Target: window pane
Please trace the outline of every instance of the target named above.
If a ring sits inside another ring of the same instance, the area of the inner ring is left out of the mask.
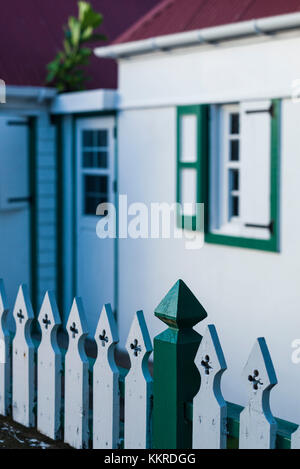
[[[102,203],[108,202],[106,198],[102,196],[103,197],[86,196],[85,201],[85,214],[88,215],[96,215],[98,205]]]
[[[87,175],[86,177],[85,175],[85,186],[86,192],[105,193],[107,193],[108,187],[108,176],[104,175],[98,176],[91,175]]]
[[[230,169],[230,190],[238,191],[239,189],[239,170],[237,169]]]
[[[237,196],[230,196],[229,201],[229,220],[233,217],[238,217],[239,215],[239,197]]]
[[[87,167],[91,168],[94,167],[94,153],[91,151],[84,151],[83,154],[83,167],[87,168]]]
[[[85,147],[89,147],[93,146],[93,131],[91,130],[83,130],[82,132],[82,136],[83,146]]]
[[[107,168],[108,166],[108,155],[107,151],[98,151],[96,154],[97,163],[97,167],[100,168]]]
[[[88,215],[96,215],[97,206],[98,206],[97,202],[96,201],[93,197],[87,197],[89,196],[85,197],[85,204],[84,213]]]
[[[105,129],[101,129],[103,130],[97,130],[96,133],[96,140],[95,145],[98,146],[107,146],[108,144],[108,131]]]
[[[230,154],[229,156],[231,161],[238,161],[239,159],[239,140],[230,140]]]
[[[230,115],[230,133],[233,134],[239,134],[239,114],[237,113],[233,113],[231,114]]]
[[[180,129],[181,135],[180,134],[181,141],[180,161],[184,162],[197,162],[197,115],[185,115],[181,117],[181,125]]]
[[[85,175],[84,178],[85,195],[84,196],[84,213],[90,215],[96,215],[96,211],[97,207],[100,203],[108,202],[109,197],[108,196],[108,176],[104,175],[99,176],[91,175]]]
[[[182,210],[184,215],[194,215],[196,212],[195,208],[195,204],[197,201],[197,183],[196,179],[197,171],[194,169],[182,169],[181,172],[181,198]],[[192,206],[190,205],[185,207],[184,204],[193,204]]]

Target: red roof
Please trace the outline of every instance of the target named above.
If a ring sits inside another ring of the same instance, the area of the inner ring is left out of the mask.
[[[296,12],[300,12],[300,0],[163,0],[159,5],[155,7],[115,40],[113,44],[135,41],[152,37],[216,26],[248,20]]]
[[[0,78],[4,80],[7,85],[18,85],[45,86],[46,66],[54,57],[56,53],[62,46],[63,35],[62,26],[67,23],[67,19],[71,15],[77,16],[77,0],[8,0],[3,3],[0,15]],[[89,0],[95,10],[103,14],[104,19],[103,26],[99,29],[108,36],[109,41],[96,43],[92,45],[101,46],[111,42],[151,8],[159,2],[159,0]],[[113,60],[102,60],[92,55],[88,73],[91,79],[88,83],[88,88],[117,88],[117,66]]]

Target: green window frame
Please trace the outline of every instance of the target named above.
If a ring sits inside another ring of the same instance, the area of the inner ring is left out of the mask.
[[[207,153],[208,141],[208,119],[209,105],[191,105],[189,106],[181,106],[177,108],[177,192],[176,200],[178,205],[182,203],[182,189],[181,178],[182,170],[187,169],[194,169],[196,172],[196,198],[195,203],[205,203],[206,197],[206,158],[203,156]],[[196,130],[197,134],[196,139],[196,160],[192,162],[181,161],[182,136],[180,130],[182,117],[192,115],[196,117]],[[177,225],[179,228],[188,227],[193,230],[197,230],[196,221],[196,216],[181,215],[181,210],[178,209],[177,214]]]
[[[205,205],[205,243],[222,245],[275,252],[280,252],[279,233],[279,218],[280,220],[279,205],[280,165],[280,137],[281,115],[281,99],[272,99],[271,139],[270,171],[271,179],[270,208],[271,219],[274,226],[269,240],[226,235],[227,234],[217,234],[210,232],[209,223],[209,183],[210,177],[209,170],[210,166],[209,155],[209,130],[210,125],[209,112],[209,105],[203,105],[181,106],[177,108],[177,203],[181,203],[181,169],[191,167],[197,170],[197,202],[203,202]],[[180,120],[182,115],[193,114],[197,116],[197,161],[192,163],[180,162],[181,149]],[[178,212],[177,223],[179,228],[183,228],[185,222]],[[197,229],[195,217],[188,222],[192,223],[193,229]]]

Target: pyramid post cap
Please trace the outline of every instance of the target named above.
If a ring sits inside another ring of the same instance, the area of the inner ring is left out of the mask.
[[[179,279],[173,286],[155,309],[155,315],[170,327],[178,329],[192,327],[207,317],[207,313],[199,301],[187,286],[183,280]]]

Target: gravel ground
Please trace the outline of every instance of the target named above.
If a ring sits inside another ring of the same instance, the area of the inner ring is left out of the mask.
[[[70,447],[62,442],[58,441],[54,441],[37,432],[35,429],[30,429],[16,423],[9,418],[0,416],[0,449],[71,449]]]

